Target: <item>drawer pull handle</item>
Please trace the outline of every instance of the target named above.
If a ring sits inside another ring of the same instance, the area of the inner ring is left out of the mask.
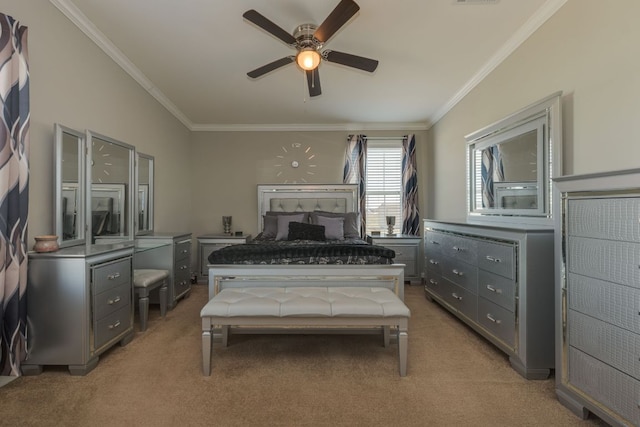
[[[488,260],[492,262],[499,263],[501,262],[501,259],[499,258],[495,258],[491,256],[487,255],[486,258]]]
[[[494,287],[490,285],[486,285],[486,287],[489,291],[494,292],[497,294],[502,294],[502,290],[501,289],[497,289]]]
[[[119,321],[115,321],[117,322],[113,324],[108,326],[109,329],[113,329],[118,328],[121,324],[122,323],[118,320]]]
[[[438,261],[431,259],[429,261],[430,264],[435,265],[439,265],[439,261]]]
[[[439,245],[440,243],[440,242],[433,240],[432,240],[429,242],[435,245]]]
[[[452,297],[460,301],[462,301],[463,298],[455,293],[452,293]]]
[[[452,270],[453,274],[454,274],[458,276],[463,276],[464,274],[464,273],[455,269]]]
[[[489,313],[487,313],[486,317],[492,322],[497,323],[495,324],[500,324],[502,320],[496,319]]]
[[[180,267],[180,270],[184,270],[188,268],[186,265],[184,265]]]
[[[109,280],[113,280],[120,277],[120,273],[118,272],[116,272],[116,273],[108,275],[107,278]]]
[[[430,279],[429,282],[434,285],[438,285],[439,284],[438,281],[434,280],[435,279]]]
[[[183,252],[181,253],[185,254],[189,251],[186,249],[185,249],[181,251]]]
[[[453,246],[453,248],[452,248],[454,251],[461,252],[465,251],[465,249],[457,246]]]
[[[112,305],[117,303],[121,301],[121,298],[118,296],[113,299],[109,299],[108,302],[109,305]]]

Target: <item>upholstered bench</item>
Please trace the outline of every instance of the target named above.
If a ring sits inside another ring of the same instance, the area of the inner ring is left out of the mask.
[[[202,353],[203,375],[211,375],[212,335],[214,326],[220,326],[222,334],[222,345],[227,347],[229,326],[258,326],[285,327],[302,326],[307,327],[382,326],[384,346],[390,345],[390,326],[397,327],[399,366],[400,376],[406,376],[408,337],[408,320],[410,316],[410,310],[390,289],[374,287],[266,287],[262,288],[226,288],[213,297],[201,310],[202,328]]]
[[[163,318],[166,316],[168,292],[167,281],[169,274],[169,270],[155,269],[134,269],[133,282],[135,295],[139,303],[140,327],[141,333],[147,329],[149,302],[149,295],[154,289],[159,289],[160,314]]]

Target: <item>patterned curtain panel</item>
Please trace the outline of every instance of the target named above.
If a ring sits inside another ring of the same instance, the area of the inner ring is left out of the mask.
[[[495,207],[495,197],[494,182],[500,182],[504,181],[504,172],[499,147],[493,146],[486,149],[482,150],[481,168],[482,184],[482,193],[483,207]]]
[[[345,161],[343,177],[343,183],[348,184],[358,184],[359,188],[359,196],[361,219],[361,235],[364,236],[366,228],[366,185],[365,181],[366,171],[366,135],[349,135],[347,141],[347,145],[345,153]]]
[[[29,76],[27,38],[27,27],[21,25],[11,17],[0,13],[0,92],[3,117],[0,126],[0,304],[0,343],[1,349],[0,374],[4,376],[20,376],[20,363],[25,359],[26,339],[27,232],[29,166],[28,162],[29,148]]]
[[[402,165],[403,203],[403,218],[402,233],[410,235],[419,235],[419,217],[418,194],[417,169],[417,164],[415,148],[415,135],[411,134],[403,137],[402,148],[403,148]]]

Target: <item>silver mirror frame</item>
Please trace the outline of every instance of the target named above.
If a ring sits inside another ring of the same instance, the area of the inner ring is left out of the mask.
[[[54,189],[53,193],[54,197],[54,233],[59,237],[59,246],[64,247],[80,245],[85,242],[85,208],[86,182],[86,166],[85,157],[86,145],[85,134],[57,123],[54,126]],[[76,236],[72,239],[64,240],[63,195],[63,169],[64,157],[63,144],[65,134],[77,138],[78,142],[77,168],[78,172],[77,180],[76,205]]]
[[[532,225],[553,226],[553,205],[554,200],[552,178],[562,175],[562,129],[561,98],[562,92],[557,92],[512,114],[507,117],[466,136],[467,148],[467,216],[468,222],[515,223]],[[515,132],[519,129],[523,130],[530,129],[527,125],[537,120],[543,120],[544,138],[542,144],[538,144],[538,170],[543,176],[537,175],[537,183],[538,205],[542,205],[542,209],[531,210],[521,209],[503,212],[499,209],[475,209],[475,177],[474,150],[478,147],[482,148],[487,146],[485,142],[500,139],[500,136]]]
[[[141,189],[141,185],[145,185],[141,182],[141,159],[148,161],[148,178],[146,196],[147,203],[146,218],[147,227],[143,229],[140,228],[140,202],[139,197],[136,197],[137,208],[134,212],[136,213],[136,235],[143,235],[153,233],[154,227],[154,174],[155,160],[153,156],[144,153],[136,152],[136,170],[135,174],[136,178],[136,187],[140,193]],[[145,218],[143,214],[143,223]]]
[[[127,174],[129,184],[125,190],[127,203],[125,216],[127,226],[126,233],[118,236],[120,242],[134,242],[136,225],[135,216],[135,212],[137,212],[137,188],[135,176],[135,147],[107,136],[88,130],[86,130],[86,138],[87,154],[85,167],[88,186],[87,191],[88,196],[92,194],[93,178],[92,168],[93,150],[93,142],[96,140],[101,140],[118,146],[128,150],[128,159],[129,165]],[[86,245],[90,247],[93,243],[93,235],[89,230],[93,231],[92,219],[91,215],[85,215],[86,225]],[[92,197],[87,196],[85,202],[85,212],[91,212]]]

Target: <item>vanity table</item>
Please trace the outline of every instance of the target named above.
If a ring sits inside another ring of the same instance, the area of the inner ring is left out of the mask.
[[[131,341],[134,333],[133,324],[134,309],[133,305],[132,268],[133,249],[132,245],[107,244],[103,245],[74,246],[47,253],[29,252],[27,296],[28,310],[29,352],[21,367],[24,375],[32,375],[41,373],[44,365],[67,365],[71,375],[85,375],[97,365],[100,354],[116,344],[125,345]]]

